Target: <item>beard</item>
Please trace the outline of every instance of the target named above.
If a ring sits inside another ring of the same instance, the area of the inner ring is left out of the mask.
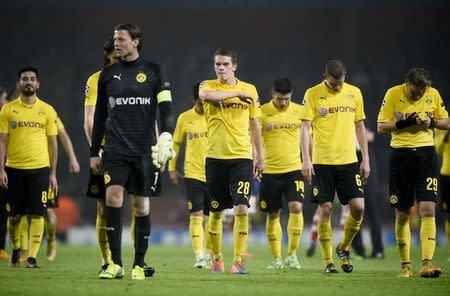
[[[25,87],[20,90],[22,95],[27,96],[31,96],[35,94],[36,92],[36,90],[32,87]]]

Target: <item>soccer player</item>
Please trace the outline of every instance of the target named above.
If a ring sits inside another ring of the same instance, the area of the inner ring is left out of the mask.
[[[19,80],[17,84],[20,91],[20,96],[3,107],[0,113],[0,155],[7,153],[8,158],[5,166],[4,159],[0,157],[0,184],[7,189],[7,199],[11,209],[9,220],[9,232],[13,250],[11,261],[11,267],[19,267],[21,251],[20,246],[20,221],[22,215],[31,215],[30,235],[31,239],[27,268],[38,268],[36,260],[44,230],[44,216],[46,209],[49,188],[57,193],[56,165],[57,161],[57,144],[56,139],[57,131],[55,110],[49,105],[37,97],[36,93],[39,88],[39,80],[38,71],[35,67],[29,66],[21,69],[18,73]]]
[[[107,268],[111,260],[111,253],[109,247],[106,229],[105,206],[105,199],[106,191],[104,183],[104,177],[102,173],[96,174],[95,175],[91,169],[86,196],[97,199],[97,203],[96,232],[102,260],[102,265],[100,269],[102,271]],[[85,92],[85,104],[84,127],[85,132],[89,145],[91,144],[95,108],[97,100],[97,90],[99,77],[102,70],[100,70],[91,75],[87,80]],[[117,62],[118,60],[114,47],[114,39],[111,37],[104,45],[104,55],[103,69]],[[104,145],[104,140],[101,144]]]
[[[208,197],[210,201],[210,216],[208,222],[208,230],[211,236],[211,247],[214,259],[212,263],[211,270],[216,273],[223,273],[225,268],[221,249],[222,245],[222,225],[223,209],[233,208],[235,217],[233,232],[234,244],[234,256],[231,273],[238,274],[247,274],[244,263],[244,256],[247,247],[249,222],[248,221],[248,210],[253,176],[259,177],[264,167],[264,155],[262,147],[262,140],[259,122],[260,110],[258,95],[254,85],[239,80],[234,76],[237,68],[237,55],[233,50],[221,48],[214,53],[214,68],[218,79],[204,81],[200,84],[199,97],[203,101],[208,130],[208,145],[206,157],[206,174]],[[252,142],[254,146],[256,158],[253,159]]]
[[[447,215],[445,222],[445,228],[447,239],[447,245],[450,252],[450,143],[449,145],[450,128],[445,131],[438,131],[438,135],[436,141],[435,146],[438,153],[442,158],[442,163],[440,171],[440,186],[441,208]],[[446,260],[450,262],[450,257]]]
[[[207,126],[202,102],[198,96],[200,82],[193,86],[193,97],[194,107],[187,111],[179,115],[173,137],[173,146],[176,156],[169,163],[170,181],[177,186],[179,186],[179,179],[184,179],[190,214],[189,232],[193,249],[196,259],[194,265],[195,268],[207,268],[211,266],[210,251],[210,244],[209,233],[203,229],[203,218],[205,215],[206,225],[209,213],[209,203],[207,197],[207,189],[205,171],[205,166],[206,150],[208,142]],[[177,158],[180,147],[185,142],[184,177],[176,170]]]
[[[302,172],[309,182],[312,182],[312,190],[311,201],[319,204],[318,234],[325,266],[325,274],[337,273],[332,256],[333,243],[331,222],[332,204],[336,191],[341,204],[349,205],[350,213],[345,223],[343,239],[336,247],[336,252],[341,260],[341,268],[348,273],[352,272],[353,266],[350,257],[349,247],[362,222],[364,207],[363,182],[368,178],[370,171],[368,147],[364,122],[365,116],[361,91],[356,87],[345,82],[346,70],[344,63],[339,60],[331,60],[326,64],[324,77],[324,81],[306,91],[304,99],[305,111],[302,119],[301,138],[301,146],[303,163]],[[361,149],[362,159],[360,166],[357,159],[355,144],[355,134]],[[309,148],[309,135],[311,123],[313,127],[313,154],[311,159]]]
[[[397,246],[401,261],[401,272],[397,277],[406,278],[412,277],[412,271],[410,259],[410,248],[411,238],[409,220],[409,215],[415,199],[417,199],[421,221],[420,232],[420,237],[422,249],[422,265],[420,271],[420,277],[439,277],[441,269],[432,265],[436,241],[435,206],[438,189],[438,159],[434,146],[433,129],[448,129],[448,114],[437,90],[431,86],[431,79],[429,74],[424,68],[413,68],[407,73],[405,83],[388,89],[383,101],[378,117],[378,133],[391,133],[391,150],[389,176],[390,205],[395,208],[396,215],[395,228]]]
[[[142,44],[141,31],[135,24],[119,24],[114,29],[114,47],[120,61],[104,69],[100,75],[98,85],[98,96],[95,109],[90,162],[91,169],[97,174],[103,171],[106,190],[106,227],[112,260],[107,269],[100,273],[100,279],[124,278],[124,270],[121,255],[121,245],[122,223],[121,210],[125,188],[131,197],[133,213],[135,217],[135,253],[131,279],[141,280],[145,279],[144,262],[150,233],[149,198],[157,183],[160,167],[164,166],[167,160],[173,158],[172,141],[172,133],[174,122],[170,85],[161,66],[143,59],[139,54]],[[160,112],[162,134],[156,142],[155,119],[157,107]],[[105,142],[102,160],[99,156],[102,140],[105,135]]]
[[[267,213],[266,228],[267,237],[273,257],[272,263],[266,268],[271,269],[283,269],[283,264],[281,254],[282,230],[280,219],[283,197],[287,200],[289,211],[289,218],[287,226],[288,240],[288,253],[284,263],[294,269],[300,269],[301,267],[298,261],[297,252],[303,228],[303,215],[302,210],[305,191],[305,186],[301,172],[300,139],[301,114],[304,110],[302,106],[291,101],[292,95],[292,85],[290,80],[286,78],[281,78],[274,81],[271,93],[272,97],[271,101],[261,107],[262,115],[260,120],[264,145],[265,157],[265,169],[262,175],[260,198],[260,207],[262,211]]]
[[[11,257],[6,251],[6,243],[7,223],[8,215],[6,207],[7,202],[6,199],[6,191],[4,188],[0,188],[0,260],[7,260]],[[6,104],[8,103],[7,99],[7,93],[6,88],[0,87],[0,109]]]

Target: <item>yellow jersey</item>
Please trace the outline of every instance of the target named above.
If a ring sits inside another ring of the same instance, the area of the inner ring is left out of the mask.
[[[57,116],[56,121],[57,129],[58,131],[64,128],[65,128],[65,127],[62,121],[58,115]]]
[[[38,98],[34,104],[30,105],[23,103],[20,97],[5,105],[0,112],[0,133],[8,135],[8,141],[7,148],[8,156],[6,166],[18,169],[36,169],[50,166],[48,146],[48,136],[57,136],[56,113],[53,107]]]
[[[271,100],[270,102],[261,106],[262,115],[260,119],[262,132],[265,155],[265,166],[264,173],[275,174],[285,173],[293,171],[300,170],[302,166],[300,154],[300,133],[301,119],[303,110],[302,106],[291,101],[286,110],[276,108]]]
[[[85,106],[94,106],[96,105],[97,97],[98,86],[98,82],[101,72],[101,70],[100,70],[91,75],[88,79],[86,83],[85,94]]]
[[[303,103],[305,108],[302,119],[312,122],[313,132],[313,137],[312,160],[313,164],[338,165],[347,164],[357,162],[355,139],[355,123],[365,119],[363,99],[360,89],[347,83],[344,83],[340,92],[334,92],[327,87],[324,81],[319,84],[306,90]]]
[[[240,91],[248,94],[255,100],[250,104],[246,103],[235,97],[219,102],[204,102],[204,107],[208,130],[208,140],[207,157],[219,159],[236,159],[241,158],[248,159],[252,159],[252,147],[249,134],[249,119],[259,118],[261,113],[258,95],[257,91],[254,85],[240,81],[236,79],[237,83],[233,86],[226,85],[221,83],[217,80],[211,80],[203,81],[200,85],[199,90],[228,91]]]
[[[173,159],[169,161],[169,172],[176,170],[176,165],[179,154],[180,145],[185,142],[186,144],[185,149],[184,172],[184,177],[195,179],[206,182],[205,167],[206,152],[208,143],[208,138],[207,125],[205,116],[197,113],[194,108],[193,108],[179,115],[173,137],[173,145],[176,155]]]
[[[437,130],[437,134],[435,142],[435,147],[438,153],[442,158],[442,163],[441,167],[440,172],[441,175],[450,176],[450,138],[447,142],[443,142],[443,139],[446,132],[446,130]]]
[[[409,98],[406,91],[406,84],[401,84],[393,87],[388,90],[385,96],[379,112],[377,121],[381,123],[386,122],[395,122],[407,118],[412,112],[417,112],[420,118],[423,119],[427,116],[437,119],[446,119],[448,115],[442,100],[438,92],[435,88],[429,87],[424,94],[419,100],[415,101]],[[400,130],[391,132],[391,139],[390,146],[396,148],[411,148],[429,146],[434,146],[433,129],[427,129],[425,130],[417,126],[413,126]]]

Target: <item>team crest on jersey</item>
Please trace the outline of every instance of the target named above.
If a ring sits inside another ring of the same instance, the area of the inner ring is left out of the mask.
[[[213,200],[211,202],[211,207],[215,209],[217,209],[219,207],[219,203],[217,201]]]
[[[326,116],[328,112],[326,108],[320,108],[319,110],[319,114],[322,116]]]
[[[267,123],[265,126],[265,127],[267,131],[271,131],[273,129],[273,125],[271,123]]]
[[[97,194],[99,191],[99,187],[97,185],[93,185],[90,187],[90,191],[94,194]]]
[[[192,210],[193,205],[191,201],[189,201],[188,204],[188,209],[191,210]]]
[[[85,90],[85,94],[86,96],[89,92],[90,88],[88,84],[86,84]]]
[[[319,193],[319,188],[316,186],[314,186],[313,189],[313,197],[317,197]]]
[[[389,198],[391,204],[396,204],[398,201],[398,197],[394,194],[390,196],[390,200]]]
[[[10,123],[10,127],[13,129],[17,128],[17,122],[15,121],[11,121]]]
[[[262,209],[266,209],[267,207],[267,203],[266,202],[262,200],[260,203],[261,210]]]
[[[147,77],[145,73],[139,72],[141,73],[138,73],[136,77],[136,81],[140,83],[144,83],[147,79]]]
[[[426,104],[430,105],[432,102],[432,100],[429,96],[428,99],[427,97],[425,101],[426,103]]]
[[[349,93],[347,96],[348,99],[354,99],[354,94],[353,93]]]
[[[105,185],[109,184],[111,180],[111,178],[108,172],[105,172],[104,175],[104,181]]]
[[[398,112],[395,114],[396,119],[398,120],[402,120],[404,115],[402,114],[404,113]]]

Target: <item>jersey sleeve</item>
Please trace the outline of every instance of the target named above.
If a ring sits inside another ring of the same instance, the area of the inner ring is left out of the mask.
[[[51,107],[50,106],[49,111],[47,117],[46,128],[46,132],[47,136],[55,136],[58,134],[57,121],[57,114],[55,110]]]
[[[62,121],[58,115],[56,119],[57,129],[58,131],[64,128],[65,128],[65,127]]]
[[[95,109],[91,148],[90,149],[91,157],[96,157],[99,153],[102,141],[104,137],[106,120],[108,115],[107,103],[106,90],[106,82],[104,82],[105,72],[107,71],[102,71],[99,78],[98,83],[98,96]]]
[[[302,120],[312,121],[314,118],[314,107],[313,94],[310,88],[305,93],[304,97],[301,103],[302,104],[304,109],[302,113]]]
[[[448,113],[446,109],[443,101],[438,91],[436,89],[434,94],[435,98],[435,105],[436,103],[434,114],[434,118],[439,119],[444,119],[448,118]]]
[[[86,83],[85,92],[85,106],[94,106],[96,105],[97,95],[98,75],[92,74],[88,79]]]
[[[163,66],[158,66],[156,70],[157,72],[158,78],[155,89],[155,95],[157,99],[157,102],[160,103],[166,101],[172,101],[171,93],[171,89],[170,82],[169,83],[165,70],[161,67]]]
[[[378,116],[377,122],[395,122],[394,105],[393,96],[392,98],[391,90],[388,90],[383,100]]]
[[[251,89],[250,94],[252,96],[253,100],[253,102],[250,108],[250,110],[249,117],[252,118],[252,119],[261,117],[261,109],[259,96],[258,94],[255,86],[254,85]]]
[[[364,103],[362,94],[360,90],[361,89],[357,89],[355,95],[356,110],[355,111],[355,122],[363,120],[366,118],[364,110]]]
[[[8,114],[7,109],[8,108],[4,107],[0,110],[0,133],[3,134],[9,134],[9,133]]]

